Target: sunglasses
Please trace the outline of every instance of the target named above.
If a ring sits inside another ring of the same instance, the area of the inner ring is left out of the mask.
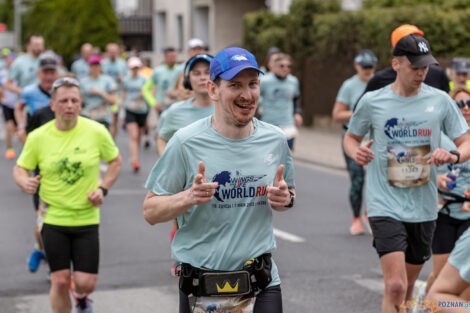
[[[470,107],[470,99],[468,100],[460,100],[456,101],[457,106],[461,109],[465,107],[466,105],[469,109]]]
[[[58,79],[53,83],[52,88],[54,90],[66,84],[69,84],[74,86],[79,87],[80,85],[79,81],[74,78],[68,77],[64,77],[59,79]]]

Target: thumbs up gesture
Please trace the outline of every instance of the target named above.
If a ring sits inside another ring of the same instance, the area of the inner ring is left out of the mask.
[[[355,160],[357,164],[362,165],[366,165],[371,162],[374,158],[374,153],[370,148],[373,143],[373,140],[371,140],[364,145],[359,147],[356,151]]]
[[[34,176],[36,177],[29,177],[26,182],[25,189],[24,189],[27,193],[32,195],[35,194],[40,182],[41,176],[39,175]]]
[[[269,204],[273,207],[284,207],[290,203],[291,199],[287,184],[283,177],[284,165],[280,165],[277,170],[276,176],[274,181],[273,186],[268,186],[268,194],[267,196]]]
[[[189,193],[191,198],[191,202],[193,205],[205,203],[211,201],[218,185],[218,182],[208,183],[205,174],[205,164],[200,160],[198,167],[198,172],[194,179],[193,184],[191,188]]]

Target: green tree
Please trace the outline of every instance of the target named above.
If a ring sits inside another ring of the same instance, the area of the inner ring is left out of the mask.
[[[14,7],[13,0],[0,0],[0,23],[6,24],[8,30],[12,30],[14,22]]]
[[[33,33],[38,33],[44,36],[47,48],[53,49],[58,54],[62,56],[67,64],[70,64],[84,42],[88,42],[103,49],[108,42],[119,42],[118,29],[118,22],[113,10],[110,0],[82,0],[78,1],[60,0],[40,0],[35,2],[25,17],[25,28],[23,33],[25,37]]]

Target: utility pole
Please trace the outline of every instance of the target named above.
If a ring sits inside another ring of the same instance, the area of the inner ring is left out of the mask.
[[[21,51],[21,46],[22,48],[21,41],[22,43],[21,36],[21,0],[14,0],[14,22],[15,42],[15,49],[17,52]]]

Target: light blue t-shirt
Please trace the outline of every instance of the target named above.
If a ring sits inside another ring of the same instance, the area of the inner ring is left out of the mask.
[[[464,196],[464,192],[470,187],[470,159],[464,163],[458,164],[449,164],[441,166],[437,169],[439,174],[449,173],[451,171],[455,169],[459,169],[459,175],[456,180],[456,184],[455,188],[450,192]],[[447,214],[453,218],[461,220],[465,220],[470,219],[470,212],[462,210],[463,203],[454,203],[448,205],[449,211],[444,210],[439,211],[444,214]],[[447,151],[456,150],[457,148],[454,142],[448,138],[445,134],[441,134],[441,147]]]
[[[260,93],[260,104],[262,108],[261,120],[268,123],[278,126],[290,126],[295,125],[294,116],[294,98],[299,97],[299,84],[297,79],[294,75],[289,75],[283,80],[279,79],[274,73],[270,73],[261,78]]]
[[[37,76],[37,72],[39,64],[38,58],[32,58],[27,54],[23,54],[14,60],[10,67],[9,74],[9,78],[17,83],[18,86],[22,88],[29,85],[38,83],[39,81]]]
[[[88,76],[89,74],[89,65],[87,61],[84,60],[86,59],[80,58],[78,59],[72,63],[71,70],[77,77],[77,78],[81,80],[83,78]]]
[[[348,106],[348,110],[353,110],[356,103],[359,98],[364,92],[366,88],[367,84],[359,79],[358,75],[355,75],[344,81],[337,94],[336,101],[342,102]],[[344,124],[348,127],[348,122]]]
[[[146,188],[158,195],[173,195],[190,188],[197,173],[199,161],[204,161],[207,181],[218,182],[219,186],[211,202],[194,206],[177,218],[179,227],[172,244],[172,258],[177,261],[188,263],[196,267],[206,267],[210,269],[229,271],[241,269],[247,260],[275,250],[276,244],[273,232],[272,217],[272,210],[267,200],[266,186],[272,185],[279,165],[285,164],[284,177],[289,187],[294,187],[294,171],[292,159],[285,136],[281,130],[269,124],[253,119],[255,130],[251,136],[241,140],[234,140],[223,137],[212,128],[210,116],[177,131],[170,141],[164,153],[154,166],[146,183]],[[272,276],[273,280],[270,286],[279,285],[280,281],[276,266],[273,261]]]
[[[156,91],[155,98],[157,102],[161,105],[163,110],[165,110],[169,107],[163,104],[164,94],[169,90],[173,89],[177,78],[180,73],[180,65],[176,64],[170,69],[167,64],[161,64],[154,69],[151,77],[150,78],[156,86]]]
[[[114,91],[116,91],[117,87],[115,82],[109,75],[101,74],[97,79],[93,79],[89,76],[82,79],[80,85],[81,92],[84,98],[84,107],[81,113],[95,121],[111,123],[112,115],[110,107],[111,104],[105,101],[101,96],[97,95],[93,95],[89,93],[90,88],[95,88],[103,91],[107,93]]]
[[[458,270],[462,279],[469,283],[470,283],[470,228],[463,233],[457,241],[454,248],[451,253],[450,258],[449,256],[448,262]]]
[[[126,76],[128,72],[128,68],[126,62],[122,59],[119,58],[114,60],[114,62],[112,62],[109,58],[105,58],[107,59],[102,60],[101,64],[104,75],[105,74],[111,77],[117,82],[117,77],[121,74],[123,78]]]
[[[26,111],[31,115],[37,110],[50,105],[50,100],[51,98],[49,93],[44,91],[39,88],[39,85],[35,84],[24,87],[20,95],[20,100],[22,104],[26,107]]]
[[[144,114],[148,112],[148,105],[145,100],[142,94],[142,88],[146,81],[146,78],[138,74],[135,78],[129,75],[123,79],[122,86],[124,91],[126,91],[126,95],[124,99],[124,108],[129,111],[135,113],[140,114]]]
[[[18,99],[18,94],[9,90],[3,89],[3,98],[0,98],[0,103],[6,106],[11,109],[14,109],[17,103]],[[6,83],[8,79],[8,69],[6,68],[2,68],[4,69],[0,69],[0,87],[3,87]]]
[[[371,147],[375,154],[374,160],[367,165],[367,208],[369,217],[380,216],[387,216],[405,222],[421,222],[435,220],[437,216],[437,199],[436,166],[426,166],[426,162],[434,150],[440,146],[441,130],[452,139],[460,137],[467,132],[468,128],[467,124],[454,102],[447,94],[423,83],[417,96],[409,97],[401,97],[392,92],[391,84],[378,90],[366,93],[361,99],[350,121],[349,132],[358,136],[365,136],[370,129],[370,137],[375,141]]]
[[[172,104],[170,108],[165,111],[165,117],[159,130],[159,135],[163,140],[169,141],[176,131],[196,121],[214,114],[214,106],[206,107],[197,107],[193,105],[194,97],[186,100]]]

